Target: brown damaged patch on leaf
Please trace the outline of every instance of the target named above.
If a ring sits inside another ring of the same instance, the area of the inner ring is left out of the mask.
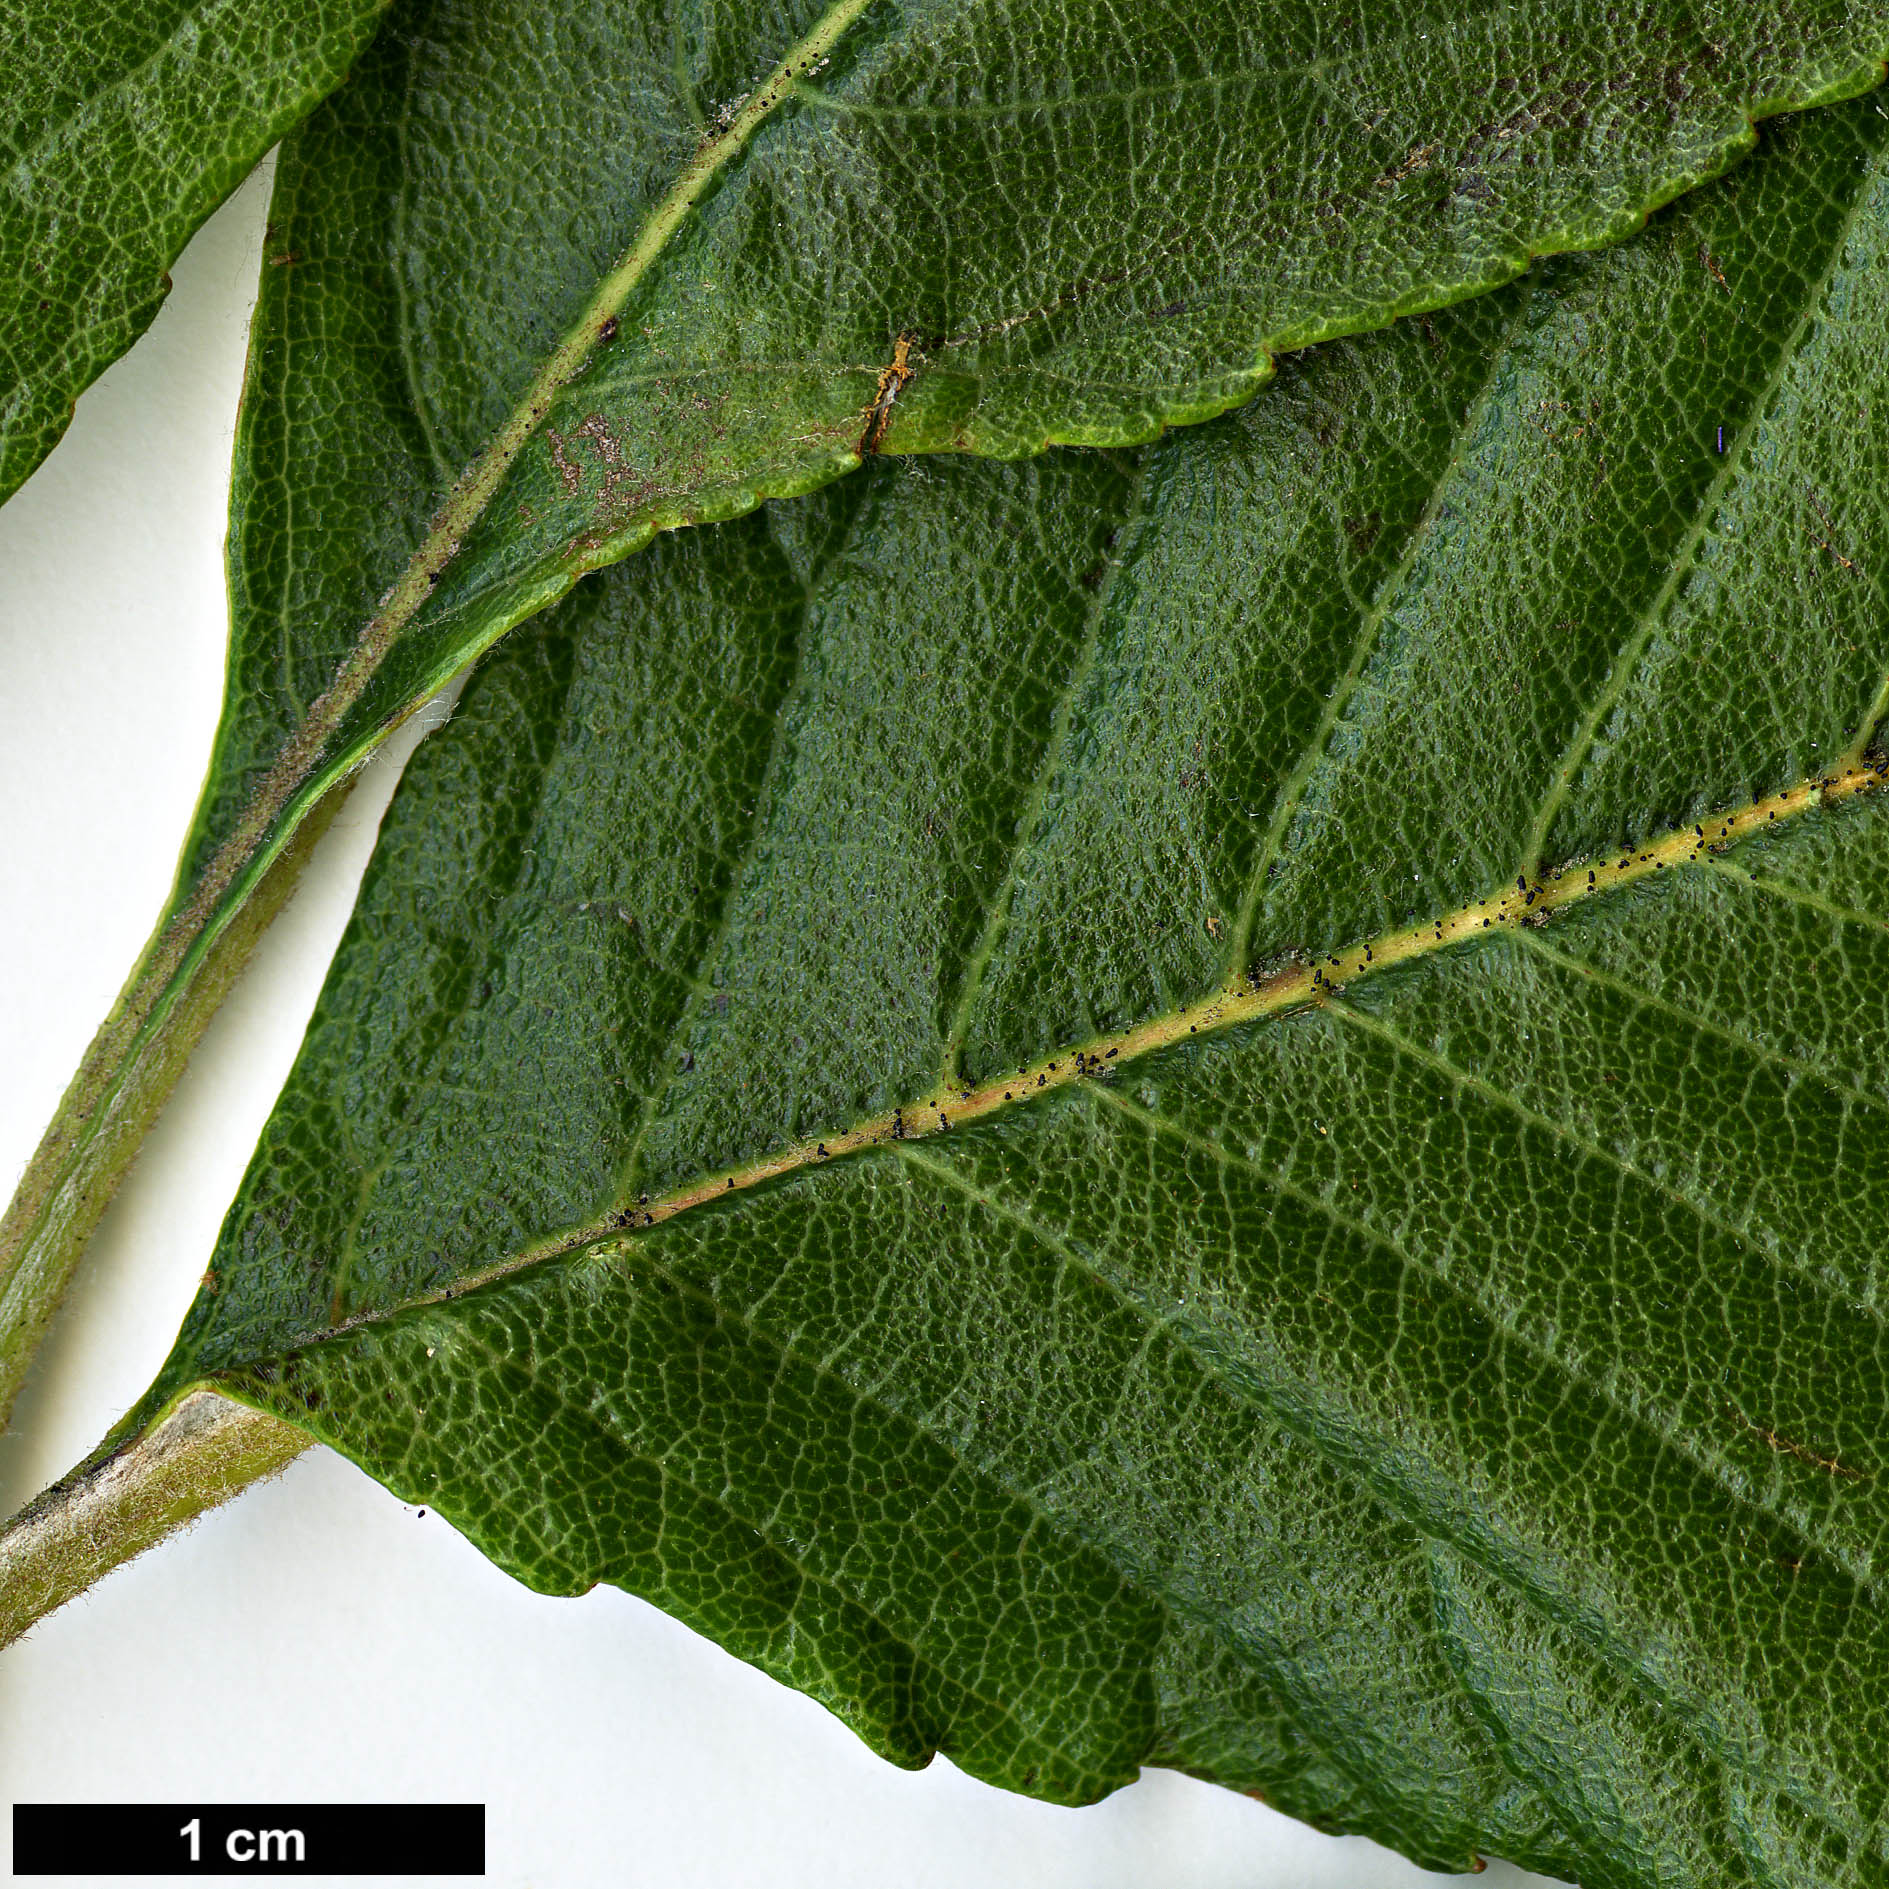
[[[547,426],[544,431],[549,456],[568,496],[575,498],[581,489],[582,471],[568,455],[564,438],[555,428]]]
[[[896,341],[893,362],[882,371],[874,398],[869,408],[857,448],[861,458],[879,453],[890,418],[893,404],[918,371],[910,356],[918,343],[918,337],[909,331],[900,334]]]

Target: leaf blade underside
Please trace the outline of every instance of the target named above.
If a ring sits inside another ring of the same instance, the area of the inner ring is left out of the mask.
[[[197,228],[271,145],[339,82],[377,24],[388,0],[320,0],[288,6],[280,0],[224,0],[92,7],[81,29],[58,0],[16,0],[0,12],[0,68],[8,75],[0,115],[0,157],[7,169],[0,214],[0,500],[9,497],[63,434],[77,396],[148,327],[169,288],[166,271]]]
[[[1478,304],[1290,362],[1264,402],[1137,452],[883,465],[815,497],[657,545],[491,658],[408,771],[305,1046],[151,1407],[200,1381],[302,1424],[548,1592],[620,1581],[824,1701],[902,1763],[941,1747],[980,1776],[1074,1802],[1168,1762],[1450,1867],[1490,1852],[1588,1883],[1883,1882],[1882,1311],[1876,1178],[1889,1133],[1880,1004],[1889,970],[1889,810],[1866,752],[1889,673],[1889,522],[1880,497],[1889,123],[1868,101],[1781,127],[1758,158],[1613,252],[1557,262]]]

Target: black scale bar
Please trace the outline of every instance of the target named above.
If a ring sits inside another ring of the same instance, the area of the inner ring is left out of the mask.
[[[129,1876],[484,1875],[485,1865],[485,1811],[483,1805],[15,1805],[13,1809],[13,1869],[15,1876],[109,1874]]]

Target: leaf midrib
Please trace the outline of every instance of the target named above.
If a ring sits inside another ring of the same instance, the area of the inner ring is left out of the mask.
[[[892,1123],[909,1113],[902,1109],[860,1125],[826,1143],[832,1157],[894,1143],[906,1164],[973,1196],[1115,1296],[1123,1296],[1121,1283],[1082,1258],[1054,1231],[1021,1214],[1015,1204],[992,1197],[954,1169],[905,1144],[949,1131],[937,1122],[940,1103],[960,1120],[1021,1106],[1023,1100],[1081,1079],[1076,1059],[1120,1062],[1174,1044],[1185,1035],[1220,1032],[1239,1024],[1326,1002],[1348,982],[1402,964],[1425,959],[1490,929],[1538,924],[1544,915],[1687,865],[1713,866],[1707,846],[1733,844],[1777,823],[1869,793],[1889,781],[1889,762],[1879,762],[1797,784],[1713,822],[1711,836],[1692,824],[1643,845],[1622,862],[1573,863],[1526,891],[1510,890],[1415,926],[1262,980],[1248,974],[1206,999],[1074,1051],[1059,1052],[1012,1079],[1004,1102],[938,1091],[910,1110],[911,1128],[895,1134]],[[1722,1497],[1750,1511],[1826,1557],[1830,1569],[1854,1585],[1861,1579],[1840,1554],[1723,1477],[1720,1466],[1696,1456],[1679,1441],[1559,1356],[1547,1359],[1626,1422],[1642,1429]],[[362,1325],[377,1324],[430,1303],[442,1303],[527,1268],[620,1238],[627,1227],[617,1217],[567,1235],[538,1250],[397,1306],[357,1315],[331,1330],[281,1348],[295,1350]],[[638,1226],[652,1226],[680,1212],[814,1163],[815,1142],[673,1193],[628,1216]],[[1303,1434],[1289,1415],[1228,1378],[1211,1353],[1202,1351],[1184,1328],[1136,1298],[1131,1307],[1185,1350],[1230,1396]],[[1780,1780],[1795,1802],[1831,1828],[1855,1834],[1839,1809],[1790,1785],[1789,1769],[1767,1739],[1764,1753],[1744,1755],[1734,1766],[1746,1775]],[[1734,1753],[1694,1711],[1682,1711],[1688,1740],[1715,1762],[1734,1764]],[[1104,1089],[1100,1092],[1110,1106],[1154,1130],[1196,1141],[1187,1132]],[[1443,1536],[1531,1606],[1545,1606],[1529,1588],[1452,1536]],[[744,1319],[743,1326],[781,1355],[828,1376],[830,1367],[777,1335],[764,1333]],[[1385,1494],[1358,1464],[1320,1450],[1376,1504],[1385,1505]],[[1471,1295],[1467,1303],[1494,1324],[1506,1339],[1540,1355],[1525,1335]],[[1659,1683],[1616,1655],[1595,1649],[1649,1697],[1661,1695]],[[1420,1263],[1380,1231],[1332,1214],[1413,1267]],[[641,1259],[678,1289],[700,1297],[700,1288],[645,1251]],[[1265,1181],[1326,1212],[1333,1211],[1269,1172],[1239,1161]],[[1036,1513],[1028,1491],[999,1476],[995,1486]],[[1074,1537],[1113,1557],[1111,1544],[1078,1527]],[[1179,1601],[1159,1581],[1149,1590],[1169,1608]],[[1390,1503],[1388,1509],[1431,1534],[1423,1519]],[[839,1379],[851,1396],[879,1402],[842,1374]],[[990,1467],[964,1460],[965,1469],[981,1478],[991,1476]],[[1039,1517],[1060,1533],[1068,1530],[1068,1518]],[[1218,1158],[1227,1158],[1227,1150],[1198,1143]],[[675,1473],[668,1461],[651,1458],[665,1474]],[[828,1579],[802,1567],[802,1574],[825,1585]],[[889,1407],[903,1421],[914,1421],[900,1406]],[[850,1587],[841,1586],[858,1605],[867,1605]],[[629,1447],[614,1430],[609,1431],[615,1446]],[[876,1607],[867,1612],[891,1630]],[[1452,1068],[1453,1079],[1478,1080]],[[1147,1578],[1135,1576],[1136,1585],[1148,1588]],[[1461,1286],[1439,1279],[1455,1293]]]
[[[715,178],[781,106],[797,99],[796,77],[819,63],[875,0],[833,0],[811,30],[790,50],[718,135],[705,140],[545,364],[522,399],[450,490],[413,555],[339,667],[268,768],[183,900],[164,923],[66,1105],[81,1116],[96,1109],[89,1084],[106,1093],[115,1088],[120,1065],[144,1050],[241,906],[273,865],[307,812],[342,781],[358,754],[328,754],[329,744],[484,512],[563,385],[587,364],[603,324],[615,315]],[[22,1194],[7,1217],[9,1234],[23,1209],[36,1226],[45,1203]],[[421,689],[422,695],[450,680],[466,658],[462,650]],[[1328,338],[1370,323],[1362,316],[1307,338]],[[417,699],[378,731],[382,735],[411,713]],[[1458,300],[1468,289],[1460,285],[1442,301]],[[92,1138],[89,1121],[80,1128],[81,1144]]]
[[[823,56],[875,0],[835,0],[809,33],[793,47],[720,134],[704,142],[533,382],[531,388],[437,510],[422,542],[347,656],[248,798],[234,824],[178,905],[167,915],[87,1054],[0,1224],[0,1296],[41,1289],[44,1269],[76,1260],[47,1235],[50,1219],[104,1131],[111,1103],[135,1074],[253,895],[291,851],[324,800],[331,804],[359,754],[326,752],[333,737],[493,496],[564,382],[587,363],[603,323],[627,298],[713,180],[787,98],[792,71]],[[463,651],[404,708],[378,731],[388,733],[459,672],[467,658]]]
[[[1889,755],[1795,783],[1734,812],[1680,826],[1633,849],[1569,863],[1542,878],[1333,952],[1297,957],[1278,970],[1237,969],[1220,986],[1185,1005],[1042,1056],[1012,1076],[992,1078],[971,1089],[947,1080],[924,1096],[823,1135],[812,1135],[745,1164],[718,1169],[666,1194],[645,1199],[622,1196],[603,1217],[562,1230],[487,1266],[388,1305],[367,1308],[283,1342],[280,1350],[293,1350],[449,1300],[691,1210],[849,1155],[923,1140],[1019,1109],[1035,1098],[1115,1072],[1130,1062],[1198,1037],[1331,1003],[1352,984],[1400,966],[1420,962],[1493,931],[1545,925],[1550,915],[1686,867],[1738,873],[1716,855],[1758,834],[1824,808],[1839,806],[1889,785]]]
[[[314,1348],[355,1328],[384,1323],[430,1305],[443,1304],[537,1266],[620,1243],[624,1234],[822,1162],[873,1149],[896,1149],[905,1165],[975,1193],[968,1179],[914,1145],[972,1120],[1013,1112],[1029,1099],[1194,1037],[1327,1003],[1352,982],[1434,956],[1495,929],[1539,926],[1549,914],[1683,868],[1722,869],[1715,852],[1815,811],[1853,801],[1889,784],[1889,759],[1807,779],[1711,821],[1688,824],[1626,853],[1567,865],[1535,884],[1513,888],[1364,943],[1265,975],[1249,970],[1191,1004],[1040,1060],[1010,1079],[969,1091],[939,1088],[916,1104],[861,1122],[820,1142],[817,1138],[566,1232],[442,1288],[362,1313],[272,1348],[274,1356]],[[1464,1552],[1530,1607],[1558,1619],[1552,1599],[1425,1517],[1389,1499],[1365,1465],[1329,1448],[1288,1410],[1253,1396],[1183,1327],[1136,1298],[1131,1308],[1160,1327],[1232,1397],[1304,1437],[1374,1503]],[[1840,1550],[1723,1475],[1723,1465],[1699,1458],[1639,1410],[1558,1357],[1549,1361],[1720,1496],[1820,1555],[1831,1574],[1853,1586],[1868,1586]],[[1597,1646],[1595,1652],[1643,1693],[1678,1706],[1688,1738],[1710,1759],[1775,1783],[1820,1823],[1854,1835],[1841,1808],[1792,1784],[1792,1766],[1768,1736],[1755,1754],[1715,1733],[1712,1719],[1617,1651]],[[1123,1297],[1122,1283],[1073,1252],[1051,1229],[1029,1223],[1029,1231],[1115,1296]],[[1472,1295],[1466,1302],[1509,1341],[1535,1352],[1527,1337]],[[680,1289],[698,1290],[645,1248],[638,1256]],[[756,1337],[818,1369],[817,1361],[743,1321]],[[1183,1600],[1139,1575],[1131,1578],[1168,1608]],[[1100,1084],[1102,1098],[1125,1117],[1146,1113]],[[240,1368],[204,1380],[243,1396]],[[1115,1560],[1114,1546],[1078,1526],[1073,1536]],[[1415,1266],[1418,1262],[1374,1228],[1358,1230]],[[1034,1510],[1029,1492],[998,1475],[996,1486]],[[986,1207],[1016,1221],[1015,1204],[986,1198]],[[1256,1169],[1262,1179],[1303,1197],[1280,1178]],[[966,1471],[985,1478],[993,1470],[965,1460]],[[1186,1132],[1162,1120],[1162,1132]]]

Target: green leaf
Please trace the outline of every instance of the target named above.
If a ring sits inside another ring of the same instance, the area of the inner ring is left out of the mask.
[[[1889,115],[1867,101],[1783,126],[1756,160],[1605,256],[1561,259],[1479,303],[1289,361],[1264,401],[1139,451],[884,464],[819,496],[655,546],[492,656],[409,769],[305,1044],[170,1364],[124,1435],[200,1384],[301,1424],[546,1592],[625,1585],[822,1700],[899,1763],[942,1749],[983,1778],[1072,1803],[1173,1764],[1450,1868],[1489,1852],[1590,1884],[1882,1884],[1889,1628],[1875,1560],[1889,1517],[1880,1173],[1889,1154],[1889,805],[1871,740],[1888,698]]]
[[[0,500],[11,494],[65,432],[76,397],[149,326],[170,287],[166,272],[191,235],[264,153],[340,81],[384,12],[388,0],[140,0],[85,7],[82,22],[69,0],[10,0],[0,11],[0,155],[6,167],[0,209]]]
[[[1752,146],[1756,119],[1875,86],[1889,45],[1884,8],[1851,0],[1543,0],[1471,10],[1376,0],[1339,14],[1318,0],[1263,9],[1198,0],[1174,10],[1068,0],[1053,20],[1009,0],[831,0],[698,12],[653,4],[548,7],[543,0],[401,0],[353,80],[283,150],[273,218],[284,266],[266,272],[236,463],[231,556],[233,627],[226,713],[170,910],[80,1069],[0,1229],[0,1411],[138,1139],[256,932],[292,886],[313,818],[385,732],[513,626],[663,528],[735,516],[767,497],[810,491],[879,451],[1027,455],[1054,441],[1128,445],[1245,400],[1271,372],[1271,354],[1456,301],[1514,277],[1534,255],[1602,245]]]
[[[1056,442],[1126,445],[1243,402],[1268,378],[1272,355],[1457,301],[1511,279],[1535,256],[1617,241],[1660,204],[1750,149],[1756,118],[1865,91],[1881,81],[1889,24],[1880,5],[1724,0],[1712,7],[1555,0],[1473,11],[1373,2],[1339,18],[1317,0],[1266,9],[1191,3],[1182,13],[1069,0],[1053,34],[1007,0],[916,7],[857,0],[677,17],[667,5],[548,11],[541,0],[406,0],[354,82],[283,151],[273,220],[299,265],[266,278],[235,477],[230,701],[178,900],[265,859],[296,816],[386,730],[513,625],[665,528],[729,517],[830,481],[872,450],[1025,456]]]

